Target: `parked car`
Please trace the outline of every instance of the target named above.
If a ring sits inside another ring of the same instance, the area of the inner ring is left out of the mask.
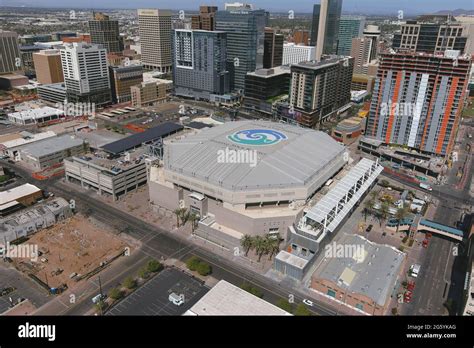
[[[425,248],[427,248],[429,244],[429,240],[428,239],[424,239],[422,243],[422,246]]]
[[[16,288],[12,287],[7,287],[3,289],[0,292],[0,296],[4,296],[7,295],[12,292],[16,290]]]
[[[313,306],[314,304],[311,300],[305,299],[304,298],[302,302],[307,305],[309,306]]]
[[[371,223],[366,229],[366,232],[370,232],[372,230],[373,226]]]

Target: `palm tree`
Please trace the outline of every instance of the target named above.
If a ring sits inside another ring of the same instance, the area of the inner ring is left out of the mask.
[[[245,256],[247,256],[249,251],[253,246],[254,242],[254,238],[251,236],[246,234],[242,237],[240,242],[245,251]]]
[[[380,227],[382,227],[382,222],[386,220],[389,214],[389,205],[387,202],[383,202],[380,209],[379,215]]]
[[[273,239],[271,239],[267,237],[269,241],[269,260],[271,260],[273,255],[277,254],[280,250],[280,246],[281,240],[279,234],[275,236],[277,237]]]
[[[197,223],[199,220],[199,215],[193,212],[189,216],[189,220],[191,223],[192,233],[193,235],[196,227],[197,227]]]
[[[258,262],[260,262],[261,258],[266,251],[267,249],[267,244],[268,244],[265,239],[260,236],[256,236],[254,239],[254,245],[255,251],[258,256]]]
[[[395,218],[397,219],[397,225],[396,232],[398,232],[400,224],[405,219],[408,214],[408,207],[405,203],[402,207],[398,208],[395,214]]]
[[[179,222],[180,216],[182,213],[182,208],[178,208],[173,211],[173,212],[176,216],[177,225],[178,229],[180,226]]]
[[[369,199],[364,202],[364,221],[366,221],[368,213],[372,211],[373,211],[374,205],[375,205],[375,201],[373,199]]]
[[[180,216],[181,222],[183,226],[186,224],[186,223],[190,218],[191,213],[185,208],[182,208],[182,214]]]

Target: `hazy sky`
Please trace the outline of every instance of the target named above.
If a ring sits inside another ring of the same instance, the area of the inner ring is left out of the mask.
[[[190,9],[197,9],[200,4],[213,5],[217,5],[222,9],[225,2],[233,2],[237,0],[121,0],[14,0],[0,0],[0,5],[7,6],[50,7],[89,8],[149,8]],[[395,13],[402,9],[406,14],[414,13],[414,14],[435,12],[441,10],[453,10],[461,8],[467,10],[474,10],[474,0],[365,0],[343,0],[343,11],[372,14],[382,13],[386,14]],[[319,0],[257,0],[251,1],[240,0],[240,2],[245,2],[252,3],[257,7],[263,8],[272,11],[284,11],[293,10],[297,12],[311,12],[313,3],[319,3]]]

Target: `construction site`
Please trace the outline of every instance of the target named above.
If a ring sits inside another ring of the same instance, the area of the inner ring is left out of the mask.
[[[101,225],[97,222],[81,215],[77,215],[64,220],[49,228],[40,231],[30,237],[26,244],[37,246],[38,257],[33,259],[19,258],[13,261],[17,269],[25,273],[49,291],[53,293],[58,293],[65,289],[74,287],[77,282],[89,278],[98,273],[116,259],[132,252],[139,245],[133,240],[125,240],[117,235],[112,229]]]

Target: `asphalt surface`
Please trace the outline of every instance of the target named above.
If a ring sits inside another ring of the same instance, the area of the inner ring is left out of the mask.
[[[167,268],[143,285],[137,290],[121,301],[105,314],[108,315],[182,315],[189,309],[203,296],[210,290],[198,280],[193,278],[182,271],[172,268]],[[173,292],[179,295],[183,295],[184,300],[184,304],[178,306],[169,301],[168,296]]]
[[[4,268],[3,261],[0,261],[2,263],[0,266],[0,290],[9,287],[14,287],[16,290],[6,295],[0,297],[0,314],[10,308],[10,297],[14,303],[17,303],[18,299],[21,298],[29,299],[32,304],[39,307],[48,302],[51,298],[47,292],[33,281],[13,268]]]
[[[278,284],[266,277],[240,266],[225,258],[220,257],[205,249],[201,248],[186,240],[180,238],[165,230],[149,224],[133,216],[95,199],[93,195],[77,191],[71,191],[71,187],[64,184],[58,179],[52,179],[41,181],[31,178],[28,172],[23,169],[4,161],[0,161],[1,165],[10,168],[33,184],[68,200],[75,199],[77,211],[93,216],[99,220],[104,222],[137,239],[146,240],[142,250],[145,254],[158,260],[171,257],[185,261],[191,256],[197,256],[212,266],[213,270],[212,276],[219,280],[223,279],[237,286],[241,285],[245,282],[250,283],[262,291],[265,300],[275,305],[280,298],[287,299],[290,294],[294,296],[295,304],[300,302],[307,296],[283,284]],[[313,300],[314,305],[308,309],[317,315],[335,315],[337,312],[331,305]],[[69,310],[61,314],[81,314],[86,304],[90,309],[90,299],[82,299],[87,304],[78,303]],[[82,307],[82,311],[76,309]]]

